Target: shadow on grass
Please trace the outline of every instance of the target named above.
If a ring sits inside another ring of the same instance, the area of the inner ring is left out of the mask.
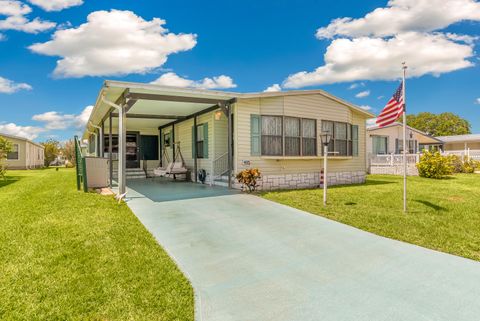
[[[447,209],[447,208],[434,204],[428,201],[422,200],[414,200],[414,201],[422,204],[435,210],[436,211],[446,211]]]
[[[0,188],[7,186],[14,183],[18,182],[22,177],[16,176],[9,176],[11,177],[7,177],[6,180],[4,180],[0,178]]]

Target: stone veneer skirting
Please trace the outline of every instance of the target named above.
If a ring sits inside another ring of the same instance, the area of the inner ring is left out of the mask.
[[[314,172],[310,173],[287,174],[269,175],[263,175],[261,180],[257,181],[259,185],[258,189],[261,190],[286,189],[294,189],[322,187],[320,184],[320,172]],[[334,185],[357,184],[364,183],[366,179],[366,171],[354,171],[352,172],[336,172],[328,173],[328,186]]]

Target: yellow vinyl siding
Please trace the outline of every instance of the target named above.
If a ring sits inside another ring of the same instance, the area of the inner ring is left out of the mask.
[[[318,155],[322,147],[318,135],[321,131],[321,120],[329,120],[347,122],[359,126],[359,155],[354,157],[344,157],[330,160],[330,170],[335,172],[350,171],[364,171],[366,167],[365,148],[365,124],[366,116],[346,106],[319,94],[306,94],[302,95],[269,98],[239,99],[236,105],[235,137],[237,154],[235,162],[237,171],[248,167],[258,167],[265,175],[317,172],[322,168],[321,157],[310,157],[294,159],[286,159],[271,157],[251,156],[250,149],[250,114],[258,114],[283,115],[287,116],[316,119],[317,123],[317,149]],[[244,159],[250,161],[250,166],[243,166]]]

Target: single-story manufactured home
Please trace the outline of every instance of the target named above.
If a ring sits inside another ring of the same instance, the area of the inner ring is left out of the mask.
[[[323,163],[321,132],[329,132],[332,136],[329,148],[329,163],[328,174],[329,184],[364,183],[366,175],[366,120],[374,115],[352,104],[321,90],[250,93],[240,93],[160,86],[150,84],[106,81],[101,89],[82,139],[88,142],[90,155],[108,158],[111,178],[118,171],[119,192],[124,192],[127,176],[141,176],[167,172],[176,164],[186,169],[177,173],[188,173],[189,180],[214,184],[222,182],[230,187],[239,187],[234,181],[234,175],[243,169],[258,168],[262,175],[259,188],[268,189],[317,187],[321,185],[321,174]]]
[[[466,135],[442,136],[435,137],[443,142],[443,152],[450,154],[454,154],[480,160],[480,134],[468,134]]]
[[[367,128],[367,155],[376,155],[399,154],[403,153],[403,124],[399,123],[395,123],[390,125],[382,127],[374,126]],[[437,137],[435,137],[407,125],[407,138],[408,154],[415,154],[420,152],[425,149],[429,150],[432,149],[438,150],[442,149],[443,141]]]
[[[13,149],[10,153],[7,154],[6,164],[9,169],[29,169],[40,168],[44,166],[44,146],[41,145],[25,138],[20,137],[7,134],[0,133],[0,136],[5,138],[12,143]]]

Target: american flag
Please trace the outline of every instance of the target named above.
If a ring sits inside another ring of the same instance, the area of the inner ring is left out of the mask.
[[[380,114],[377,118],[376,123],[379,127],[383,127],[391,124],[395,122],[402,114],[404,110],[403,93],[403,82],[402,82],[392,97],[388,102]]]

